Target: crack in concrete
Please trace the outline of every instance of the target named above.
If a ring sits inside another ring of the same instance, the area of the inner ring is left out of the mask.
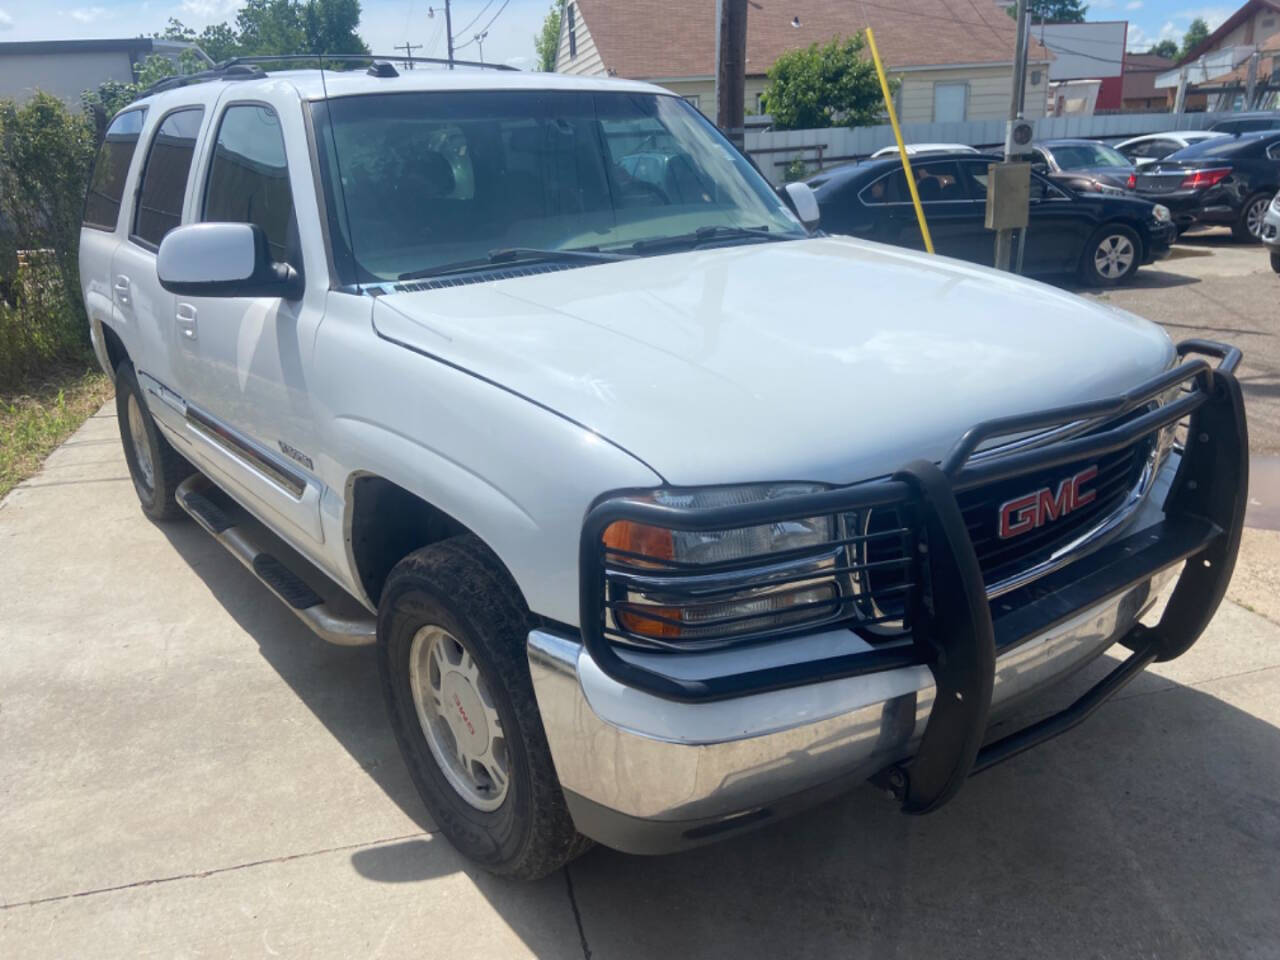
[[[430,836],[426,831],[416,833],[269,858],[201,871],[136,881],[129,883],[34,899],[22,902],[0,904],[0,911],[33,906],[140,888],[190,879],[200,879],[259,866],[284,863],[333,853],[373,847]]]
[[[592,960],[592,953],[588,943],[578,903],[576,897],[570,873],[570,866],[566,865],[563,869],[569,901],[579,937],[581,947],[584,960]]]

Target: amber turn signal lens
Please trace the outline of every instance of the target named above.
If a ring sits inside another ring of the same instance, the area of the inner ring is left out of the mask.
[[[618,521],[611,524],[604,532],[603,541],[607,548],[628,553],[652,558],[656,561],[671,561],[674,557],[674,541],[672,531],[631,521]],[[627,557],[627,562],[639,562],[636,557]]]

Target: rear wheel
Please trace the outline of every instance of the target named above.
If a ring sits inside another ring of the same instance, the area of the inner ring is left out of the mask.
[[[1260,193],[1248,198],[1242,209],[1239,217],[1232,227],[1233,234],[1236,239],[1249,242],[1258,242],[1261,238],[1264,219],[1272,194]]]
[[[396,564],[382,592],[378,621],[379,664],[392,727],[414,783],[441,832],[464,854],[494,873],[533,880],[554,871],[591,845],[575,831],[556,775],[533,690],[525,649],[529,617],[517,587],[492,552],[473,535],[463,535],[420,549]]]
[[[1081,278],[1087,284],[1101,286],[1114,286],[1131,278],[1139,266],[1141,244],[1137,235],[1131,228],[1118,224],[1108,224],[1096,231],[1085,246],[1080,267]]]
[[[117,367],[115,381],[117,414],[124,453],[132,480],[144,512],[155,521],[169,521],[185,517],[185,513],[178,505],[174,496],[177,485],[195,470],[160,433],[147,407],[131,363],[124,361]]]

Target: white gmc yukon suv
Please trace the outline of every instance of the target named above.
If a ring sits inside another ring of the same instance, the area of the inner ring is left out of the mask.
[[[328,642],[375,644],[392,728],[423,800],[446,837],[481,865],[509,876],[539,877],[597,841],[629,852],[667,852],[761,826],[871,778],[913,814],[939,808],[974,774],[1071,727],[1149,663],[1178,656],[1195,641],[1219,604],[1234,565],[1246,497],[1247,438],[1234,348],[1198,340],[1177,346],[1146,320],[1003,273],[820,232],[806,187],[779,192],[685,100],[645,83],[476,69],[397,71],[384,61],[345,70],[272,72],[241,62],[176,82],[133,103],[110,123],[87,196],[79,262],[97,356],[115,378],[123,448],[144,512],[157,521],[190,514]],[[992,721],[1119,643],[1132,652],[1069,709],[994,740]],[[1155,626],[1138,621],[1164,595],[1168,606]]]

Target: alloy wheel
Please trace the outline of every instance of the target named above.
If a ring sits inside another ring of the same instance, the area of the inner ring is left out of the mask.
[[[1104,237],[1095,250],[1094,261],[1095,269],[1099,275],[1109,280],[1119,279],[1127,274],[1131,267],[1135,258],[1135,251],[1132,243],[1128,237],[1121,234],[1115,234]]]
[[[144,483],[148,490],[154,490],[155,482],[155,470],[146,431],[145,419],[136,395],[130,394],[128,398],[128,428],[138,470]]]
[[[1248,231],[1254,238],[1261,238],[1263,225],[1267,207],[1270,201],[1265,198],[1261,198],[1250,205],[1246,212],[1245,223]]]
[[[410,649],[410,681],[419,723],[435,762],[451,786],[470,806],[489,813],[500,807],[508,794],[510,773],[509,760],[503,728],[489,687],[469,648],[450,632],[439,625],[427,625],[415,632]]]

